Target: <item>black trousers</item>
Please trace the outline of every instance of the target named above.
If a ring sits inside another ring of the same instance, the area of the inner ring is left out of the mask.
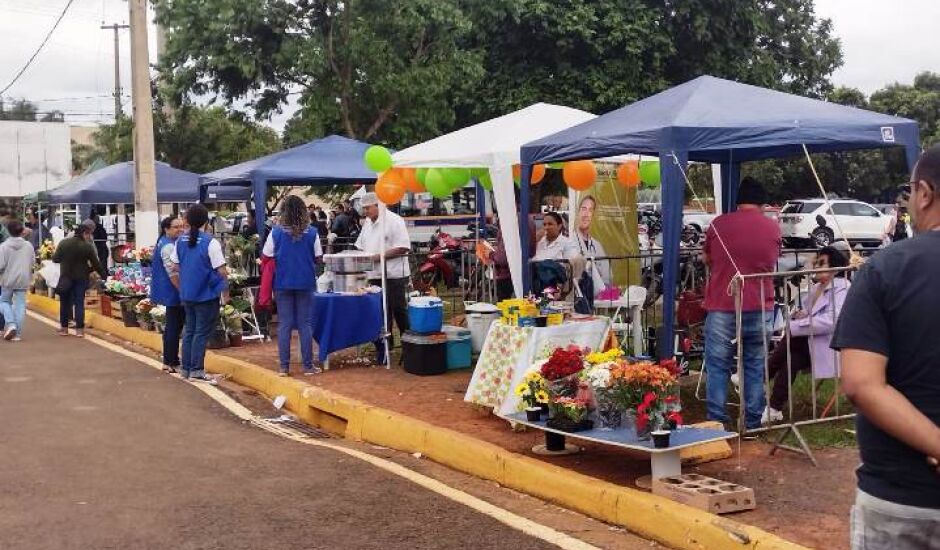
[[[389,331],[389,349],[394,348],[394,338],[392,332],[393,320],[401,335],[409,329],[409,322],[407,304],[407,295],[410,278],[405,277],[401,278],[386,278],[386,285],[387,291],[385,297],[387,320]],[[384,348],[382,338],[375,342],[378,358],[384,358]],[[370,285],[381,286],[381,280],[369,280]]]
[[[780,411],[784,410],[788,402],[789,396],[789,386],[793,383],[800,372],[811,372],[812,366],[808,337],[790,337],[790,377],[787,376],[787,360],[786,356],[787,344],[786,339],[780,341],[774,349],[768,362],[768,376],[774,382],[770,397],[770,407]]]
[[[496,279],[496,291],[497,301],[501,301],[513,298],[514,294],[514,288],[511,277],[506,279]]]

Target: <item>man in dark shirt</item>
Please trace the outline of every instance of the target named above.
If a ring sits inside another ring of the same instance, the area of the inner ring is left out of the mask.
[[[843,390],[858,410],[856,424],[862,464],[857,471],[858,489],[852,516],[852,548],[870,550],[940,548],[940,477],[935,459],[940,457],[940,340],[937,336],[937,313],[940,309],[940,286],[936,283],[940,268],[940,146],[934,146],[923,154],[902,194],[917,235],[879,251],[855,276],[832,341],[832,347],[841,350]]]
[[[734,357],[738,349],[737,337],[736,300],[732,288],[737,274],[745,275],[774,272],[782,238],[779,226],[763,214],[762,206],[765,202],[765,193],[761,185],[753,178],[744,178],[739,187],[736,211],[718,216],[711,224],[707,232],[703,250],[710,272],[706,288],[704,307],[708,313],[705,328],[705,364],[707,380],[707,417],[731,425],[725,408],[730,374],[737,369]],[[741,291],[741,333],[743,356],[743,395],[745,407],[745,428],[760,428],[765,404],[764,387],[765,325],[772,316],[774,291],[771,277],[743,281]]]

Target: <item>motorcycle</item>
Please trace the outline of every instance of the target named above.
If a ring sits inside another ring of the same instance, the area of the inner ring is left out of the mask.
[[[463,252],[461,242],[449,234],[438,229],[431,237],[429,241],[430,251],[426,259],[419,267],[413,279],[413,287],[420,292],[426,292],[436,287],[443,282],[446,288],[455,288],[461,285],[462,279],[462,258]]]

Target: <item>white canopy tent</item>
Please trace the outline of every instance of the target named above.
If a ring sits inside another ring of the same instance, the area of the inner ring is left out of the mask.
[[[520,163],[520,150],[522,145],[595,118],[594,114],[572,108],[543,103],[537,103],[522,109],[433,139],[413,146],[393,154],[394,165],[398,167],[435,167],[488,168],[493,185],[493,191],[514,288],[516,296],[522,296],[522,252],[513,186],[512,165]]]

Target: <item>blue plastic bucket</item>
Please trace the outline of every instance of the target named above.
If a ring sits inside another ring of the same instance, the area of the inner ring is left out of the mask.
[[[411,299],[408,307],[410,330],[417,333],[424,334],[440,332],[443,325],[443,303],[440,298],[430,297],[421,297]]]

